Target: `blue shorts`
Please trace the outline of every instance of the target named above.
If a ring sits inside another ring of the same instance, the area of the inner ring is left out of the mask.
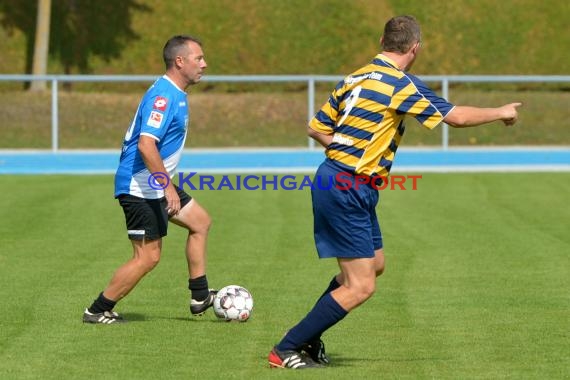
[[[314,220],[314,237],[319,258],[371,258],[375,255],[374,251],[382,248],[382,237],[375,209],[379,198],[379,192],[369,184],[364,185],[356,182],[354,175],[344,170],[331,160],[326,159],[319,167],[315,175],[312,190],[312,197]]]

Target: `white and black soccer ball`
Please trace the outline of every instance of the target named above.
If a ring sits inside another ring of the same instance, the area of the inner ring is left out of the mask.
[[[233,321],[246,322],[250,317],[253,310],[253,298],[250,292],[244,287],[237,285],[228,285],[219,290],[214,298],[213,309],[216,316],[227,321]]]

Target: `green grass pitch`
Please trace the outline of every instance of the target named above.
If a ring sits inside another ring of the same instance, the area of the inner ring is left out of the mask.
[[[424,174],[416,191],[382,191],[379,211],[387,260],[387,272],[379,279],[376,295],[323,336],[333,363],[328,369],[303,372],[270,370],[265,359],[273,344],[308,311],[336,271],[335,261],[318,261],[313,245],[310,191],[197,191],[192,193],[210,212],[214,220],[209,242],[209,281],[215,287],[236,283],[250,289],[256,302],[253,317],[246,324],[218,322],[211,311],[201,318],[189,318],[187,280],[183,250],[185,233],[173,226],[164,242],[162,261],[116,309],[133,321],[127,325],[82,325],[81,312],[105,286],[115,268],[132,255],[119,205],[112,197],[112,176],[0,176],[3,195],[0,201],[0,305],[0,379],[287,379],[291,378],[340,379],[467,379],[567,379],[570,362],[570,264],[569,204],[570,173]]]

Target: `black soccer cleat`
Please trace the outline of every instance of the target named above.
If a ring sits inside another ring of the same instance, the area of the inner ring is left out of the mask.
[[[198,301],[194,299],[191,299],[190,304],[190,311],[193,316],[199,316],[203,315],[208,308],[212,307],[215,297],[218,291],[214,289],[209,289],[209,293],[207,297],[202,301]]]
[[[318,363],[325,365],[329,364],[331,359],[326,355],[324,342],[320,339],[316,339],[316,340],[306,343],[302,347],[302,351],[303,351],[310,356],[312,360]]]
[[[117,313],[113,311],[105,311],[101,313],[92,313],[86,308],[83,315],[83,323],[102,324],[124,323],[128,321],[124,319],[124,318]]]
[[[270,368],[300,369],[319,368],[324,367],[320,364],[315,362],[308,356],[303,353],[298,352],[293,350],[283,351],[279,351],[275,346],[269,354],[268,359]]]

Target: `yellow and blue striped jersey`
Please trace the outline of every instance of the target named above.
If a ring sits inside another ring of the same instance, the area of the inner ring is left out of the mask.
[[[327,157],[354,173],[372,176],[376,175],[385,176],[389,174],[397,149],[405,129],[403,121],[406,114],[414,117],[424,126],[431,129],[438,125],[454,106],[436,94],[418,78],[399,69],[393,61],[382,54],[378,54],[371,63],[354,72],[337,84],[329,99],[310,122],[309,126],[316,131],[328,135],[333,134],[333,140],[326,150]]]

